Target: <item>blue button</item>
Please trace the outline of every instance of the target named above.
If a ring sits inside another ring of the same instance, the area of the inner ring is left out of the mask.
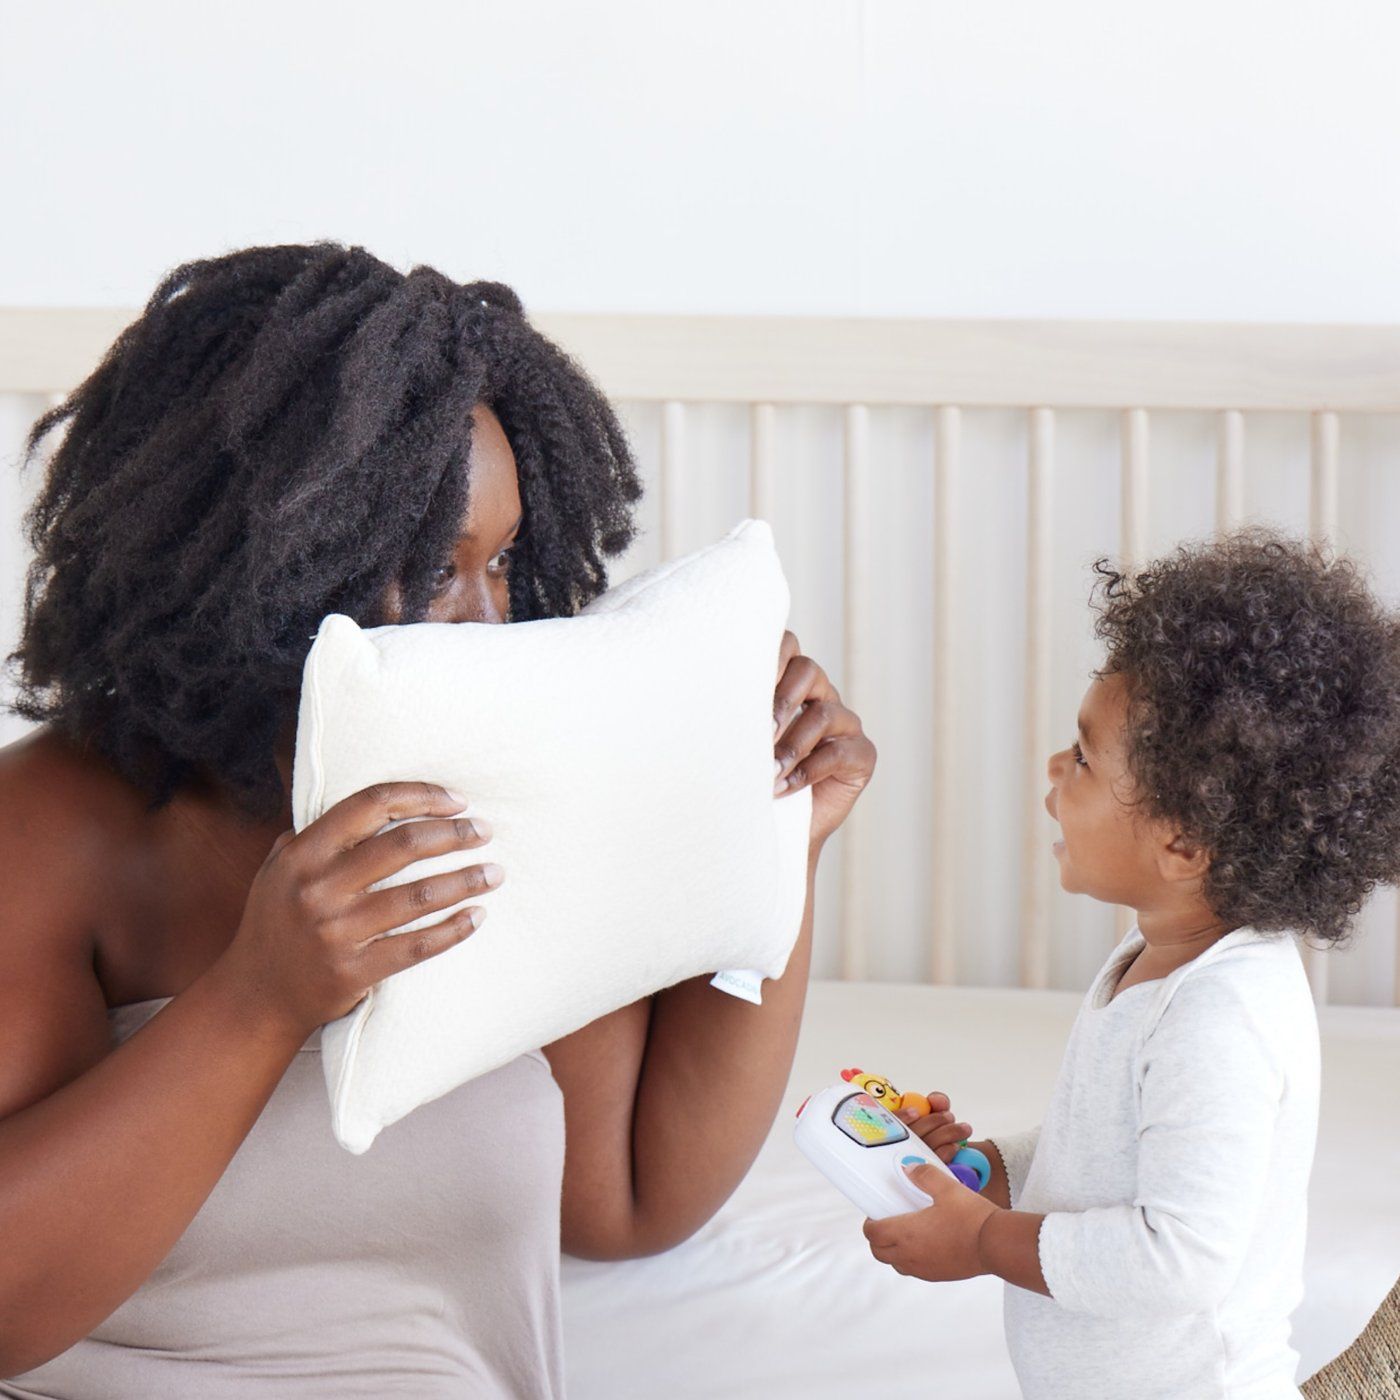
[[[910,1155],[906,1155],[901,1160],[901,1165],[906,1166],[919,1165],[926,1164],[927,1159],[918,1156]]]

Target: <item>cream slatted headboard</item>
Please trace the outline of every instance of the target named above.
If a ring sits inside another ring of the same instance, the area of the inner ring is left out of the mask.
[[[683,546],[685,484],[700,468],[690,460],[688,424],[712,404],[746,412],[748,513],[772,519],[778,507],[779,414],[795,406],[825,405],[841,415],[841,690],[861,713],[879,685],[869,658],[878,528],[869,501],[881,463],[872,442],[872,415],[895,405],[930,416],[932,626],[911,643],[928,651],[931,668],[930,814],[922,965],[915,974],[939,982],[959,981],[960,813],[953,775],[959,741],[952,636],[969,604],[955,560],[965,518],[957,483],[966,425],[975,412],[1012,410],[1024,416],[1024,633],[1018,665],[1023,681],[1020,794],[1004,815],[1020,846],[1017,981],[1030,988],[1052,984],[1052,903],[1059,896],[1041,808],[1044,756],[1054,748],[1051,682],[1056,437],[1061,416],[1086,410],[1118,417],[1118,557],[1137,562],[1147,551],[1154,489],[1162,490],[1152,462],[1155,414],[1214,415],[1214,528],[1225,529],[1244,518],[1246,457],[1254,415],[1302,415],[1309,425],[1307,530],[1317,539],[1336,540],[1343,477],[1343,422],[1400,414],[1400,327],[1140,323],[871,320],[543,315],[536,322],[574,354],[621,404],[654,408],[655,444],[639,444],[639,455],[652,454],[658,555],[667,558]],[[0,309],[0,395],[34,395],[40,405],[80,381],[133,312],[129,310]],[[864,801],[842,837],[834,971],[851,979],[869,976],[879,948],[868,909],[875,862]],[[1385,991],[1366,998],[1400,1005],[1400,922],[1391,917],[1396,951]],[[1309,975],[1319,1002],[1329,999],[1328,960],[1308,950]]]

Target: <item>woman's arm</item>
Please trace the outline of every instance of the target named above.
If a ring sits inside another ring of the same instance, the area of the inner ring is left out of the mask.
[[[5,1097],[10,1101],[47,1094],[0,1121],[0,1236],[5,1243],[0,1269],[0,1376],[17,1375],[49,1360],[82,1338],[134,1293],[172,1247],[209,1194],[278,1083],[302,1039],[214,973],[197,981],[122,1044],[50,1093],[35,1077],[63,1045],[100,1043],[107,1035],[105,1005],[89,964],[84,974],[35,961],[7,985],[6,1004],[13,1015],[3,1041],[6,1053]],[[28,1043],[31,1055],[14,1059]]]
[[[775,696],[775,751],[788,785],[776,801],[810,785],[813,808],[804,921],[782,978],[764,981],[762,1006],[752,1005],[710,986],[708,976],[688,980],[601,1019],[545,1049],[565,1098],[566,1138],[562,1231],[564,1250],[589,1258],[621,1258],[659,1252],[685,1239],[708,1220],[742,1180],[770,1129],[791,1069],[810,967],[815,873],[821,850],[869,780],[875,761],[874,748],[819,666],[799,653],[795,636],[785,635]]]
[[[801,930],[782,978],[763,982],[762,1005],[755,1006],[709,985],[709,975],[691,979],[603,1018],[547,1048],[546,1052],[566,1100],[566,1157],[562,1225],[564,1250],[588,1258],[625,1258],[658,1252],[680,1242],[706,1222],[739,1184],[771,1127],[792,1063],[809,975],[816,850],[809,861],[807,902]]]

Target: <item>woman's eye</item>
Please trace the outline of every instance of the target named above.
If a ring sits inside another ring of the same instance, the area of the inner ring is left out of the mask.
[[[435,569],[432,576],[434,589],[439,590],[447,585],[455,575],[455,565],[444,565]]]
[[[1071,749],[1075,759],[1076,763],[1082,766],[1088,766],[1084,757],[1079,743],[1076,739],[1072,744]]]
[[[506,572],[509,568],[511,551],[513,547],[509,547],[499,552],[491,561],[488,567],[488,573],[498,574]]]

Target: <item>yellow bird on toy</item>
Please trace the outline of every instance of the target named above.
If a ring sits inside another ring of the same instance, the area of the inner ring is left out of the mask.
[[[857,1068],[851,1068],[840,1071],[842,1079],[855,1085],[866,1092],[877,1102],[892,1112],[896,1112],[903,1108],[916,1110],[920,1117],[926,1116],[932,1111],[927,1096],[913,1092],[900,1093],[888,1079],[874,1074],[868,1074]]]

